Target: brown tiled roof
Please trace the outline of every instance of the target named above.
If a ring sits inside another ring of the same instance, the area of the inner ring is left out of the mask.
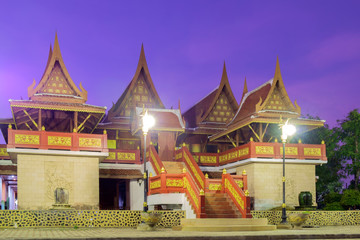
[[[144,74],[145,78],[144,79],[146,83],[147,87],[148,86],[152,96],[154,97],[155,103],[156,104],[151,107],[155,107],[164,108],[164,105],[161,100],[157,92],[150,75],[145,56],[144,48],[142,44],[137,68],[135,74],[133,78],[129,84],[116,103],[112,106],[103,122],[111,121],[111,118],[118,116],[123,108],[124,108],[128,98],[129,98],[133,90],[140,75],[140,74]]]
[[[213,101],[217,93],[219,87],[215,89],[209,94],[189,109],[183,114],[184,119],[185,119],[187,129],[188,128],[193,128],[197,126],[199,120],[208,109]]]
[[[230,124],[229,123],[230,126],[255,113],[256,111],[256,104],[258,104],[260,100],[264,101],[267,97],[271,88],[271,85],[273,80],[269,80],[269,81],[262,85],[258,88],[252,91],[245,94],[240,104],[240,106],[234,118]]]
[[[226,96],[232,109],[233,113],[238,109],[238,104],[234,96],[229,83],[225,63],[224,63],[221,81],[219,86],[204,98],[197,103],[183,114],[183,116],[186,122],[187,128],[195,128],[200,124],[205,121],[205,120],[209,115],[213,109],[221,94],[223,91]],[[224,124],[227,122],[223,122]]]
[[[148,114],[154,117],[155,121],[155,125],[153,126],[151,130],[154,131],[176,131],[180,132],[185,130],[185,128],[184,123],[182,119],[180,110],[178,109],[165,109],[147,108]],[[131,127],[132,129],[132,134],[135,134],[141,127],[142,115],[145,109],[137,107],[135,111],[136,115]]]

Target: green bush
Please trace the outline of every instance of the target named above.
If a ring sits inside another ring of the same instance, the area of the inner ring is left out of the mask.
[[[348,189],[344,191],[340,202],[343,207],[347,209],[351,208],[355,209],[356,207],[360,205],[360,193],[358,190],[352,189]]]
[[[326,205],[331,203],[340,202],[342,197],[343,196],[339,193],[335,192],[331,192],[324,197],[324,202]]]
[[[333,211],[340,210],[344,210],[343,206],[339,203],[341,202],[334,202],[326,204],[326,206],[322,209],[324,210]]]

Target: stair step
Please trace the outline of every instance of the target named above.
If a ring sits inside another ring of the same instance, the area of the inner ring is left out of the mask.
[[[213,214],[209,213],[211,214],[206,213],[206,217],[209,218],[213,218],[217,219],[224,218],[240,218],[242,217],[235,214]]]
[[[255,219],[251,218],[200,218],[196,219],[181,219],[181,225],[176,227],[172,230],[193,231],[220,232],[231,231],[265,231],[276,230],[276,225],[268,225],[268,222],[266,218]]]
[[[267,218],[247,218],[229,219],[225,218],[213,219],[202,218],[198,218],[196,219],[181,219],[181,225],[215,225],[219,226],[226,225],[224,226],[231,225],[266,225],[269,223],[268,222]]]
[[[223,204],[221,205],[205,205],[205,210],[217,210],[232,209],[230,205],[229,204],[225,205],[227,204]]]
[[[239,231],[267,231],[276,230],[276,226],[274,225],[233,225],[223,226],[213,225],[210,225],[206,226],[182,226],[181,229],[183,231],[193,231],[220,232]]]
[[[210,214],[234,214],[234,210],[230,209],[231,210],[221,209],[210,209],[212,210],[205,209],[205,211],[207,215]]]

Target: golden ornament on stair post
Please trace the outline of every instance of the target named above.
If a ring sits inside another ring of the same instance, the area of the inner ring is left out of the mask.
[[[148,208],[147,200],[148,186],[148,178],[146,177],[147,173],[146,164],[146,139],[148,131],[153,127],[155,123],[155,119],[150,115],[149,115],[147,110],[145,110],[143,115],[142,118],[142,130],[144,138],[144,152],[143,156],[144,172],[144,198],[143,211],[146,212],[147,212]]]
[[[285,144],[287,140],[287,137],[292,135],[295,134],[296,130],[296,128],[294,125],[288,124],[289,119],[284,124],[280,124],[281,130],[282,128],[282,133],[281,137],[283,146],[283,172],[282,176],[283,188],[283,199],[282,210],[282,214],[281,218],[282,218],[281,224],[287,224],[286,208],[285,193]]]

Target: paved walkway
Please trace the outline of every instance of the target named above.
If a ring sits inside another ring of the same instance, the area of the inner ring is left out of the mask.
[[[217,240],[244,239],[345,239],[349,238],[356,239],[360,239],[360,226],[326,226],[328,227],[310,228],[306,228],[299,230],[286,230],[264,231],[242,232],[191,232],[173,231],[170,229],[159,229],[155,231],[141,231],[130,228],[81,228],[77,229],[69,228],[28,228],[0,229],[0,239],[120,239],[118,240],[126,239],[130,240],[139,239],[178,239],[182,240],[189,239],[202,240],[206,239]]]

